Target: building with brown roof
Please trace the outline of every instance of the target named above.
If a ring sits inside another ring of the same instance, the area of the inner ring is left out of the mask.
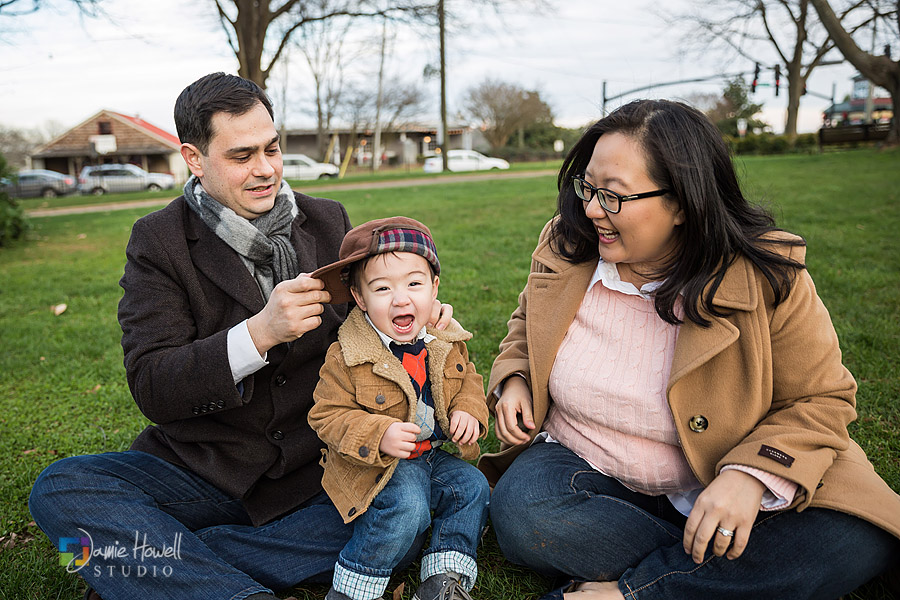
[[[180,142],[176,136],[136,116],[131,116],[109,110],[103,110],[40,147],[31,156],[33,168],[52,170],[77,176],[84,166],[111,163],[131,163],[151,172],[162,172],[174,175],[177,181],[185,181],[188,175],[187,168],[180,154]]]

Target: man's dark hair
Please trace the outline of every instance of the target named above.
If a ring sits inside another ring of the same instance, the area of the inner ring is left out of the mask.
[[[663,100],[637,100],[624,105],[588,128],[566,157],[559,172],[557,215],[551,230],[552,247],[561,256],[573,264],[595,259],[599,256],[598,233],[585,213],[583,202],[575,193],[571,178],[584,174],[598,140],[606,133],[620,133],[637,142],[643,151],[649,177],[657,187],[669,192],[662,198],[684,212],[684,223],[675,227],[676,246],[659,271],[644,275],[663,282],[654,293],[656,311],[667,323],[681,323],[674,309],[679,294],[683,294],[685,318],[702,326],[711,323],[700,312],[701,307],[713,316],[724,316],[711,302],[728,268],[739,255],[746,256],[765,276],[772,288],[776,305],[789,295],[794,274],[802,265],[776,251],[778,245],[806,245],[803,241],[772,233],[779,231],[771,215],[761,207],[750,203],[742,193],[727,145],[715,125],[702,113],[682,103]]]
[[[186,87],[176,100],[174,112],[177,133],[181,143],[189,143],[195,146],[206,156],[213,134],[211,122],[214,114],[221,112],[234,116],[240,116],[250,111],[260,102],[274,120],[273,108],[269,99],[263,90],[254,82],[237,76],[219,72],[204,76]]]

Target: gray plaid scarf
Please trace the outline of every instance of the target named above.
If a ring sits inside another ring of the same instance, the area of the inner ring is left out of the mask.
[[[295,251],[290,242],[291,224],[295,215],[295,199],[289,186],[283,179],[272,210],[251,221],[238,215],[231,209],[212,198],[203,188],[198,178],[192,175],[184,185],[184,196],[191,208],[218,237],[245,259],[245,263],[252,265],[251,271],[266,301],[277,283],[298,276],[299,267]]]

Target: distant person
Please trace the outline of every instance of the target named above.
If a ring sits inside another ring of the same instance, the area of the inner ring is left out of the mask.
[[[900,567],[900,498],[876,474],[860,447],[848,437],[847,425],[855,418],[855,381],[844,365],[832,322],[804,265],[805,241],[776,228],[771,217],[743,197],[726,145],[716,127],[700,112],[674,101],[632,101],[591,126],[568,154],[558,176],[558,213],[545,227],[532,257],[531,273],[492,368],[489,386],[502,451],[482,457],[479,465],[495,485],[489,512],[501,549],[511,561],[564,580],[548,597],[570,599],[839,598],[888,568]]]
[[[415,600],[468,600],[477,575],[476,550],[486,521],[490,491],[484,474],[463,459],[476,459],[480,451],[476,440],[487,432],[489,416],[481,378],[470,361],[465,343],[472,335],[455,324],[442,331],[425,328],[438,291],[440,264],[429,228],[410,218],[396,217],[371,221],[353,229],[344,239],[337,262],[312,274],[325,280],[326,289],[337,302],[355,299],[357,305],[339,330],[338,339],[329,350],[314,394],[315,402],[308,421],[327,445],[323,486],[345,520],[353,524],[353,536],[340,553],[326,600],[369,600],[382,597],[391,574],[417,540],[431,526],[431,538],[421,562],[421,583],[414,595]],[[454,443],[459,450],[460,457],[447,450]]]
[[[306,274],[335,261],[350,220],[341,204],[292,192],[282,177],[282,159],[270,101],[256,83],[217,72],[186,86],[175,104],[175,119],[183,156],[192,173],[180,198],[135,223],[128,246],[119,313],[128,384],[139,408],[151,422],[127,451],[66,458],[49,466],[37,479],[30,498],[31,515],[53,543],[81,553],[88,543],[94,552],[86,566],[75,556],[69,566],[89,583],[88,598],[121,599],[275,598],[272,591],[307,580],[328,580],[339,553],[352,533],[322,489],[321,442],[306,421],[319,371],[348,309],[347,304],[330,304],[322,282]],[[447,327],[452,311],[446,310],[438,328]]]

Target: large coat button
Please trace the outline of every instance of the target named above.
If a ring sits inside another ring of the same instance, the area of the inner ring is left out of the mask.
[[[272,438],[276,440],[280,440],[284,439],[284,435],[282,431],[278,430],[277,430],[272,433]]]
[[[386,400],[384,395],[382,394],[378,394],[375,399],[376,403],[379,404],[384,404]]]
[[[690,419],[689,424],[690,429],[695,432],[699,433],[705,431],[707,428],[709,423],[706,417],[702,415],[695,415]]]
[[[369,449],[365,446],[361,446],[358,451],[360,456],[363,458],[367,457],[369,453]]]

